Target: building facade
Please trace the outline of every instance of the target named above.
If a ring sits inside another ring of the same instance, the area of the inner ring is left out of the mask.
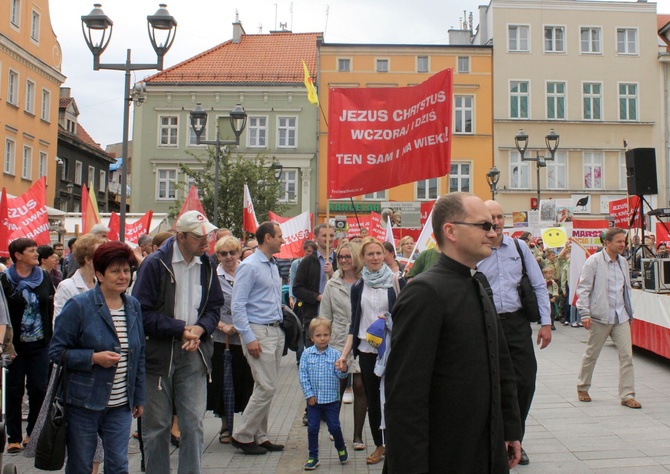
[[[0,0],[0,138],[2,142],[2,173],[0,181],[9,194],[20,195],[29,189],[32,184],[43,176],[47,176],[47,205],[53,205],[55,196],[57,144],[58,140],[58,108],[59,88],[66,78],[61,72],[61,49],[51,25],[48,0]]]

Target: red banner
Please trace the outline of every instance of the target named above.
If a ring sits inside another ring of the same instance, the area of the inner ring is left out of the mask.
[[[139,219],[132,223],[126,222],[125,229],[125,242],[137,244],[139,237],[150,232],[150,227],[153,215],[153,211],[149,210]],[[120,217],[116,212],[112,212],[110,218],[108,226],[111,230],[108,234],[108,239],[112,241],[119,241],[120,221]]]
[[[46,206],[46,177],[42,177],[36,182],[21,196],[13,198],[7,198],[3,187],[1,218],[3,230],[0,236],[4,240],[0,242],[0,255],[9,257],[8,248],[9,243],[18,238],[30,238],[36,241],[37,245],[45,245],[50,243],[48,216]]]
[[[331,88],[329,96],[328,165],[328,198],[345,198],[379,191],[407,183],[447,175],[450,170],[452,106],[452,69],[446,69],[417,86],[394,88]]]
[[[635,211],[635,220],[631,227],[641,227],[640,218],[640,211],[639,213],[640,200],[639,196],[630,196],[630,203],[628,198],[610,201],[609,204],[609,212],[615,219],[615,226],[621,228],[628,229],[629,227],[630,219]]]

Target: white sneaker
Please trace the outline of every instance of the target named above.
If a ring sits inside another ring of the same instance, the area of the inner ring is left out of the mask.
[[[344,404],[349,404],[353,403],[353,399],[354,399],[352,390],[349,388],[347,388],[344,393],[343,398],[342,400]]]

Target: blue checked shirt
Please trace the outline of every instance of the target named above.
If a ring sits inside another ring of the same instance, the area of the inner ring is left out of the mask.
[[[316,397],[317,404],[325,404],[339,401],[340,386],[339,379],[345,378],[347,374],[340,371],[335,368],[335,363],[341,355],[340,351],[328,346],[323,352],[319,352],[315,345],[308,348],[305,348],[300,361],[299,372],[299,380],[306,399]]]

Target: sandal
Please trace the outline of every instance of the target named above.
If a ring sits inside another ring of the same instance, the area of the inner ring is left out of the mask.
[[[371,465],[376,464],[380,462],[384,456],[384,451],[385,451],[383,446],[378,446],[373,453],[366,458],[366,464]]]
[[[7,449],[7,453],[12,454],[18,453],[22,451],[23,449],[21,445],[22,444],[18,442],[16,443],[9,443]]]
[[[361,451],[366,449],[366,447],[365,443],[361,441],[362,442],[353,442],[353,447],[355,451]]]
[[[631,398],[624,400],[621,401],[621,405],[628,407],[628,408],[639,409],[641,408],[641,404],[633,398],[631,396]]]
[[[231,438],[230,433],[226,430],[224,430],[220,432],[219,437],[219,442],[223,444],[228,444],[231,442]]]

